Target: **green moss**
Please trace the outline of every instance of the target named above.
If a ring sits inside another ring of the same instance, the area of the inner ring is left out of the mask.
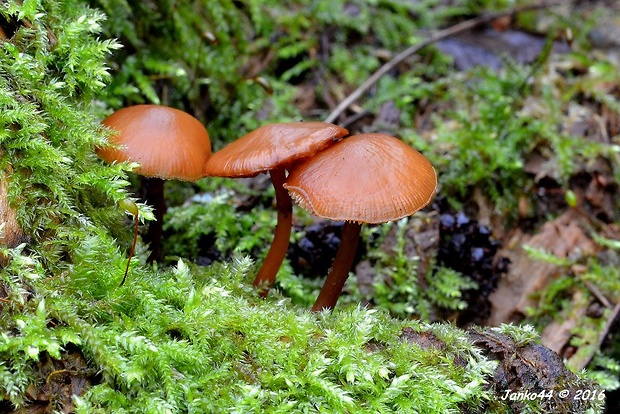
[[[211,259],[227,259],[234,253],[255,255],[271,243],[276,222],[276,209],[258,206],[250,212],[237,210],[242,197],[255,197],[259,200],[273,200],[274,194],[272,185],[263,194],[257,191],[250,191],[241,184],[230,179],[219,179],[207,178],[204,186],[205,190],[183,205],[170,208],[165,221],[165,229],[170,236],[165,240],[168,255],[188,258],[195,261],[202,255],[212,254]]]
[[[413,411],[447,412],[464,404],[475,406],[488,397],[481,387],[493,368],[457,329],[447,326],[430,327],[414,323],[397,322],[380,313],[352,308],[332,314],[314,314],[291,307],[288,300],[262,301],[248,287],[246,273],[252,263],[245,258],[226,265],[190,269],[181,260],[176,267],[163,273],[135,272],[131,285],[116,289],[93,287],[85,269],[45,285],[49,300],[40,303],[32,318],[38,323],[11,341],[33,342],[30,334],[55,342],[30,353],[34,359],[43,350],[58,352],[61,342],[52,335],[59,329],[72,332],[71,341],[79,345],[92,362],[102,370],[104,380],[79,399],[77,412],[94,412],[98,407],[106,412],[147,411],[162,405],[173,411],[197,410],[203,412],[238,410],[243,412],[274,411],[319,411],[323,409],[354,412]],[[447,351],[413,346],[400,338],[400,332],[406,326],[425,331],[431,329],[448,344]],[[100,255],[89,250],[79,262],[82,266],[106,270],[115,263],[91,263],[87,255]],[[46,329],[46,318],[52,316],[61,328]],[[469,362],[463,366],[453,365],[458,356]],[[65,291],[58,298],[53,294],[59,287]]]
[[[414,317],[426,321],[433,320],[433,316],[442,311],[466,309],[467,304],[462,298],[462,291],[476,288],[476,283],[454,270],[429,263],[420,272],[420,247],[416,244],[413,234],[419,233],[423,226],[434,219],[420,213],[415,217],[364,229],[364,238],[367,242],[369,252],[367,256],[368,263],[372,263],[372,289],[364,288],[353,277],[347,284],[347,292],[349,296],[341,298],[344,303],[371,303],[374,308],[388,311],[393,317],[404,318]]]

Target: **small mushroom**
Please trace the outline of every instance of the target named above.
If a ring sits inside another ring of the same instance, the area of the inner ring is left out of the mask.
[[[435,170],[427,159],[420,153],[396,138],[381,134],[362,134],[352,136],[297,164],[292,168],[284,186],[299,205],[314,215],[332,220],[345,221],[342,232],[341,243],[328,276],[312,309],[316,311],[334,308],[346,280],[354,259],[362,223],[380,223],[397,220],[411,215],[428,204],[435,193],[437,182]]]
[[[295,162],[303,158],[310,157],[337,141],[347,134],[347,130],[336,125],[320,122],[293,122],[269,124],[265,125],[240,138],[212,155],[206,163],[205,176],[234,177],[251,177],[268,171],[275,189],[278,217],[273,242],[262,265],[257,274],[253,283],[255,287],[260,287],[260,296],[265,297],[274,281],[286,254],[290,236],[292,221],[292,202],[286,190],[282,186],[286,177],[286,169]]]
[[[149,261],[155,260],[159,255],[164,217],[166,207],[163,191],[163,180],[174,179],[193,181],[203,177],[204,166],[211,154],[211,145],[207,130],[197,119],[185,112],[174,108],[158,105],[137,105],[120,109],[103,120],[102,124],[119,132],[108,139],[112,145],[95,149],[97,154],[108,163],[130,161],[139,163],[136,173],[150,178],[146,184],[146,200],[154,206],[155,222],[150,225],[146,240],[150,243],[151,251]]]

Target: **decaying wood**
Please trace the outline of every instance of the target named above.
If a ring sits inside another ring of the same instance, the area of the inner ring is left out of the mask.
[[[483,350],[487,357],[498,361],[498,365],[489,384],[491,389],[507,400],[513,412],[524,412],[526,407],[523,400],[514,400],[505,397],[510,393],[514,393],[526,391],[533,393],[544,392],[550,390],[561,390],[565,393],[563,397],[559,394],[547,394],[550,398],[540,398],[542,412],[582,413],[587,409],[587,402],[579,397],[580,393],[587,389],[594,393],[601,393],[601,389],[585,382],[567,368],[560,357],[554,351],[543,345],[532,343],[519,343],[509,336],[491,328],[477,328],[469,331],[469,335],[475,345]]]
[[[18,245],[23,239],[23,232],[18,223],[15,209],[10,204],[8,197],[8,178],[9,174],[5,171],[0,178],[0,224],[1,228],[0,233],[0,246],[12,248]],[[4,258],[0,255],[0,265],[3,265]]]

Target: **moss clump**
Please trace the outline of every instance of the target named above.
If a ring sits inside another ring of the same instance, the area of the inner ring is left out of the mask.
[[[190,268],[181,261],[172,269],[160,274],[144,271],[129,286],[117,289],[102,285],[95,287],[87,280],[76,276],[61,298],[47,304],[51,315],[76,334],[84,352],[103,369],[104,381],[91,389],[77,401],[78,412],[93,412],[97,407],[111,413],[138,408],[142,411],[165,407],[172,411],[220,412],[233,410],[243,412],[337,411],[342,412],[414,411],[447,412],[463,405],[475,407],[490,396],[481,388],[493,367],[458,329],[443,325],[432,328],[416,323],[396,322],[381,313],[353,308],[334,314],[314,314],[291,307],[289,300],[263,301],[248,287],[246,273],[251,263],[245,258],[226,265],[220,264],[204,268]],[[432,330],[447,344],[445,349],[425,349],[401,340],[400,333],[406,325],[416,330]],[[92,262],[84,251],[83,266]]]

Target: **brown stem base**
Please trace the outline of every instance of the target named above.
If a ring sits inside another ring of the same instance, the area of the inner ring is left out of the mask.
[[[292,224],[292,201],[287,191],[283,186],[285,179],[285,172],[284,168],[279,168],[270,171],[271,178],[275,189],[278,216],[272,244],[260,269],[255,278],[253,284],[259,291],[260,297],[266,297],[270,288],[275,281],[277,273],[285,257],[288,248]]]
[[[361,223],[345,222],[343,227],[340,246],[338,250],[331,270],[329,273],[316,301],[311,310],[316,312],[324,310],[333,310],[343,289],[354,259],[361,229]]]

